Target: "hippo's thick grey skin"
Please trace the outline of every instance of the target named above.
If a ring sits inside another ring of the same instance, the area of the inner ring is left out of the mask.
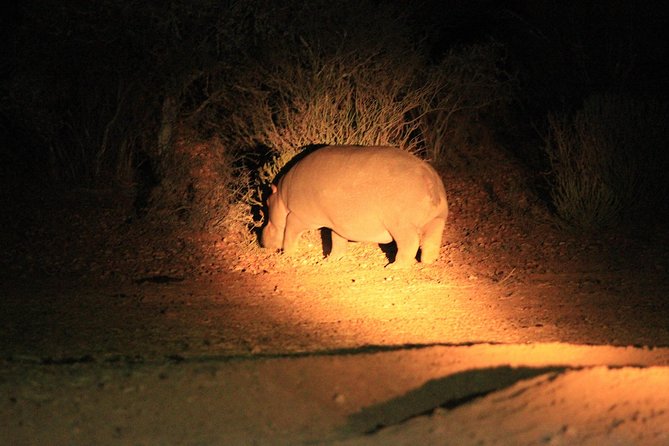
[[[413,264],[420,246],[422,263],[431,263],[438,257],[442,235],[448,211],[445,189],[439,176],[430,165],[405,151],[392,147],[327,146],[307,155],[293,166],[279,181],[277,186],[272,185],[272,193],[268,200],[269,220],[262,232],[261,242],[264,247],[277,249],[282,248],[285,254],[294,253],[299,235],[307,230],[325,227],[332,230],[332,256],[342,255],[348,240],[379,243],[397,242],[397,252],[393,267],[404,267]]]

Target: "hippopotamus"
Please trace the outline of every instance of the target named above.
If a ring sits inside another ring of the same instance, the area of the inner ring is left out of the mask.
[[[272,188],[272,192],[267,201],[269,218],[261,234],[261,245],[267,248],[282,249],[285,254],[293,254],[300,235],[306,230],[328,228],[332,231],[331,257],[340,257],[345,250],[348,241],[383,243],[396,242],[397,250],[394,263],[387,265],[395,268],[409,266],[415,263],[419,246],[421,250],[420,261],[427,264],[437,260],[448,211],[445,189],[441,178],[428,163],[400,148],[386,147],[333,145],[323,147],[308,154],[292,165]]]

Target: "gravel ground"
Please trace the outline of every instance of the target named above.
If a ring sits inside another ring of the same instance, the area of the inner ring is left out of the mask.
[[[456,171],[444,174],[451,212],[438,262],[397,272],[384,269],[388,257],[378,246],[351,243],[349,252],[341,261],[322,260],[319,233],[304,236],[298,256],[291,259],[250,246],[238,235],[174,220],[157,211],[141,219],[130,217],[129,196],[111,191],[81,191],[56,199],[46,192],[23,199],[3,194],[0,276],[4,287],[0,304],[0,418],[5,444],[304,444],[669,444],[668,386],[669,300],[667,233],[663,226],[640,233],[575,234],[557,228],[542,202],[529,192],[526,173],[508,157],[495,153],[474,175]]]

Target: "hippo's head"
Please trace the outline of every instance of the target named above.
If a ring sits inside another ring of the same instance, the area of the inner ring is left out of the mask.
[[[266,226],[263,228],[261,236],[261,244],[264,248],[277,249],[282,248],[284,235],[284,231],[286,223],[287,210],[280,195],[276,186],[272,184],[272,193],[267,201],[268,209],[268,218]]]

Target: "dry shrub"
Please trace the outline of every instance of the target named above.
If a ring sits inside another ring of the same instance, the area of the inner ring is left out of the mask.
[[[255,133],[258,144],[272,148],[277,155],[276,161],[281,163],[290,159],[285,154],[293,154],[301,148],[314,144],[394,145],[416,153],[421,145],[421,136],[418,130],[420,120],[412,117],[422,113],[421,107],[437,89],[436,84],[428,82],[418,86],[414,74],[409,70],[396,70],[391,62],[377,54],[367,61],[358,60],[358,55],[337,55],[319,60],[314,68],[300,69],[291,66],[269,81],[278,98],[278,105],[265,100],[260,93],[251,101],[257,103],[254,112],[265,116]]]
[[[497,44],[470,46],[451,51],[437,67],[428,67],[417,52],[408,45],[389,51],[368,43],[364,50],[337,49],[334,53],[320,53],[301,38],[299,47],[290,51],[291,58],[282,59],[269,70],[264,70],[256,83],[241,89],[243,98],[236,101],[235,112],[230,116],[233,127],[229,133],[246,136],[243,145],[270,147],[276,155],[270,168],[275,173],[287,161],[304,147],[315,144],[394,145],[414,153],[420,153],[433,162],[443,164],[459,140],[481,139],[480,122],[481,113],[506,104],[510,100],[512,80],[501,71],[502,50]]]
[[[398,50],[397,54],[390,54],[381,48],[374,48],[369,45],[362,51],[339,49],[330,54],[319,51],[317,45],[301,39],[297,48],[285,49],[291,56],[280,60],[270,67],[261,66],[253,70],[260,76],[238,91],[241,97],[236,102],[235,112],[229,117],[233,134],[244,137],[242,143],[250,147],[259,145],[271,148],[277,154],[294,153],[305,146],[322,144],[396,145],[415,152],[421,142],[418,135],[419,121],[411,118],[422,114],[422,107],[438,92],[438,85],[430,80],[426,81],[419,78],[420,59],[415,52]]]
[[[551,196],[558,216],[570,225],[586,230],[594,230],[617,225],[622,222],[629,222],[664,206],[664,198],[669,190],[664,175],[669,163],[665,147],[668,134],[665,124],[669,118],[669,108],[652,99],[638,99],[609,95],[595,95],[586,100],[582,108],[572,116],[553,114],[549,116],[549,133],[546,139],[545,150],[548,155],[551,168]]]

